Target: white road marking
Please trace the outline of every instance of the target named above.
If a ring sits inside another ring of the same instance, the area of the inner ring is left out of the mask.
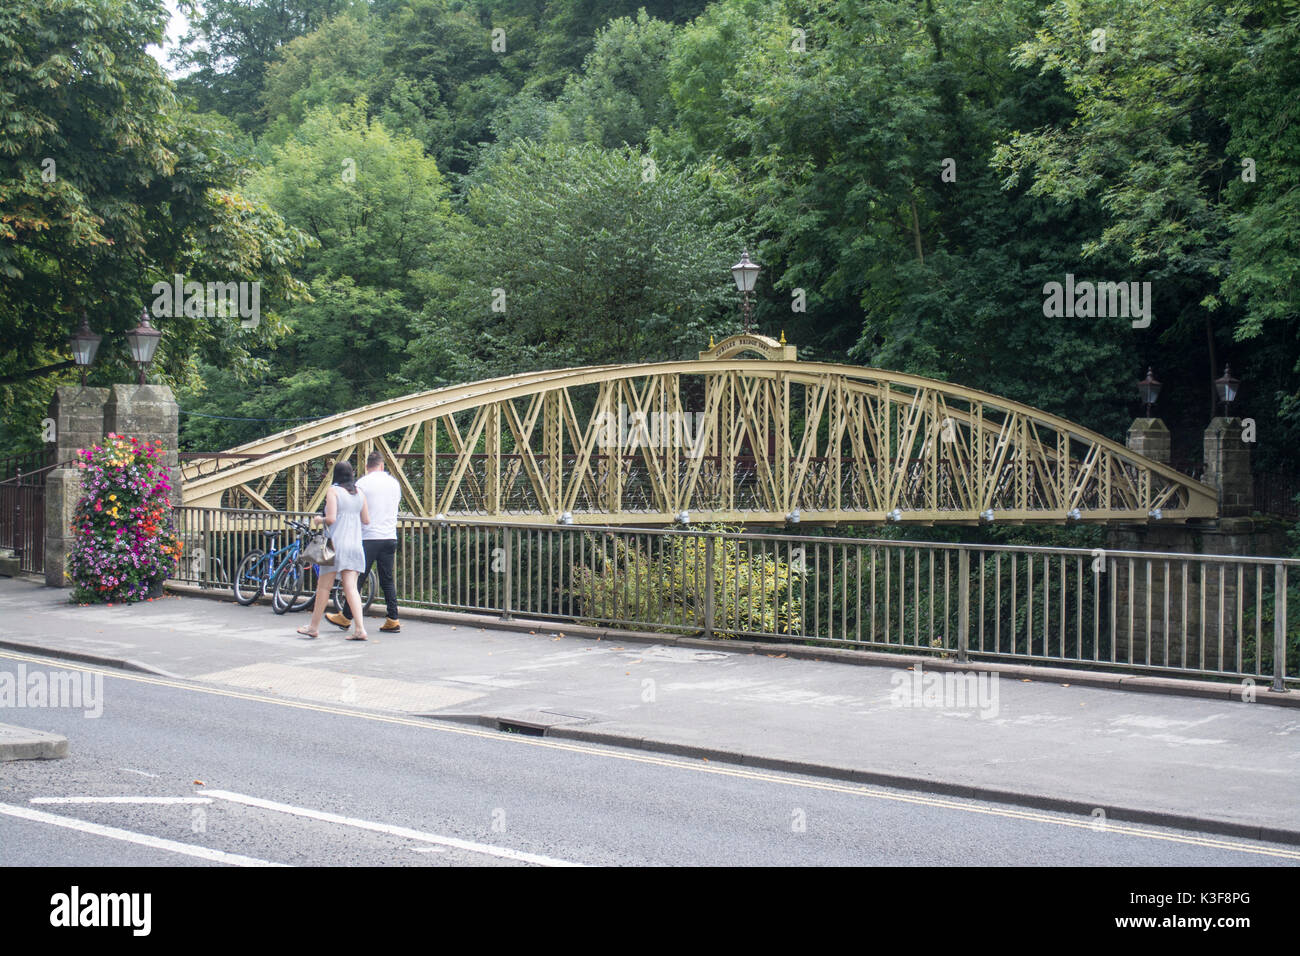
[[[151,778],[158,778],[159,775],[138,770],[131,768],[119,768],[125,772],[128,772]]]
[[[1090,818],[1073,819],[1059,813],[1024,810],[1014,806],[978,802],[903,791],[891,792],[868,786],[844,784],[836,781],[701,762],[695,759],[675,759],[650,753],[494,731],[449,723],[436,723],[420,717],[362,711],[196,684],[180,678],[162,678],[0,650],[0,659],[24,661],[47,667],[60,666],[121,680],[244,701],[410,727],[439,734],[469,737],[500,744],[567,752],[589,757],[776,784],[802,789],[847,794],[871,800],[882,800],[1078,829],[1095,829],[1095,821]],[[1300,861],[1300,851],[1276,845],[1255,845],[1195,833],[1189,835],[1109,822],[1104,832],[1113,836],[1127,836]],[[1291,721],[1278,733],[1290,733],[1297,723]]]
[[[582,866],[582,864],[485,844],[420,831],[399,826],[358,819],[274,802],[251,796],[217,790],[205,790],[200,792],[206,796],[260,808],[391,835],[492,856],[545,866],[560,867]]]
[[[122,841],[230,865],[256,867],[277,867],[285,865],[254,858],[138,833],[14,805],[0,803],[0,814],[62,827]]]
[[[35,804],[211,804],[213,799],[201,797],[113,796],[68,796],[66,797],[41,797],[31,798],[29,802]]]

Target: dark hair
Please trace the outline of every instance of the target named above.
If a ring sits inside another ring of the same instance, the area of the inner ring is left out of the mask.
[[[372,451],[367,455],[366,466],[368,470],[380,465],[383,463],[383,455],[378,451]]]
[[[332,483],[344,487],[352,496],[357,494],[353,466],[347,460],[340,460],[334,464]]]

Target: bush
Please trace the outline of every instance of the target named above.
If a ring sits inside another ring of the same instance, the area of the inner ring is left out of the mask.
[[[71,526],[76,538],[69,559],[69,573],[74,583],[72,601],[79,603],[140,601],[174,572],[182,549],[173,527],[169,479],[161,461],[161,443],[142,443],[137,439],[110,434],[104,444],[81,451],[82,491]]]
[[[582,617],[594,622],[607,621],[621,627],[649,626],[655,630],[700,630],[705,618],[707,545],[704,536],[668,536],[656,556],[621,538],[609,536],[603,549],[593,539],[591,566],[574,566],[572,594],[581,603]],[[716,637],[727,637],[730,633],[797,634],[802,629],[801,605],[797,594],[801,571],[766,549],[747,548],[736,538],[719,535],[713,540],[713,600]]]

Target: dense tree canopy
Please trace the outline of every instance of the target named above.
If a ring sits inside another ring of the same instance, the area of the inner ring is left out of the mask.
[[[214,279],[258,277],[270,286],[271,316],[258,331],[220,323],[177,323],[161,374],[185,386],[187,440],[208,448],[266,432],[280,420],[321,414],[444,382],[547,365],[683,356],[739,321],[727,268],[745,245],[763,266],[756,317],[762,331],[787,334],[806,357],[848,360],[934,376],[1021,399],[1119,438],[1138,406],[1133,385],[1150,364],[1167,384],[1158,409],[1175,433],[1176,456],[1195,465],[1212,403],[1211,383],[1228,361],[1246,383],[1240,410],[1258,420],[1260,467],[1294,470],[1300,412],[1300,133],[1291,113],[1300,77],[1298,0],[1173,0],[1155,5],[1096,0],[612,0],[209,0],[195,6],[181,62],[189,72],[170,82],[144,52],[162,33],[158,0],[18,0],[0,11],[0,213],[0,319],[14,372],[64,357],[62,341],[81,302],[122,326],[154,278],[176,271]],[[1066,278],[1151,284],[1149,325],[1126,316],[1070,317],[1044,310],[1044,286]],[[10,405],[40,406],[41,385],[7,385]],[[59,179],[41,179],[43,158],[56,158]]]
[[[144,47],[161,39],[165,16],[162,4],[140,0],[61,0],[57,3],[16,0],[0,9],[0,310],[0,374],[5,436],[12,447],[40,446],[38,424],[57,377],[23,378],[31,371],[67,360],[67,339],[84,311],[103,341],[94,375],[108,382],[126,376],[124,332],[136,324],[156,282],[173,280],[261,282],[261,321],[249,328],[234,317],[169,316],[157,361],[159,370],[179,381],[188,378],[195,356],[236,369],[251,363],[253,350],[270,345],[282,331],[276,308],[304,292],[291,266],[310,240],[267,205],[242,192],[249,170],[235,157],[223,126],[178,108],[166,76]]]
[[[501,151],[467,199],[467,220],[456,239],[441,250],[441,271],[427,280],[430,294],[410,367],[413,376],[437,374],[434,356],[456,380],[541,368],[686,357],[714,332],[735,325],[725,306],[735,297],[717,277],[725,277],[740,239],[736,223],[725,220],[725,210],[694,169],[658,168],[634,150],[608,151],[592,145],[542,144],[523,141]]]

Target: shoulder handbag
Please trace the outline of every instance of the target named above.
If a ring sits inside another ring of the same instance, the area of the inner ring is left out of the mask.
[[[324,531],[318,530],[310,533],[299,554],[299,563],[304,565],[314,564],[320,566],[330,566],[334,564],[336,550],[333,542]]]

